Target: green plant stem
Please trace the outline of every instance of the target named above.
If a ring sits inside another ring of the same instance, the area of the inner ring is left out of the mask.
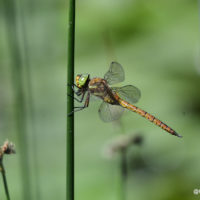
[[[74,82],[74,64],[75,34],[75,0],[69,0],[69,8],[68,13],[69,11],[68,22],[68,52],[67,73],[67,85],[68,83],[67,90],[67,94],[72,96],[68,96],[67,99],[67,114],[72,113],[72,114],[67,116],[67,168],[67,183],[66,194],[67,200],[74,200],[74,115],[72,112],[74,108],[74,98],[73,100],[74,93],[72,89],[72,85]]]
[[[127,175],[128,171],[126,170],[128,170],[127,165],[127,160],[126,155],[127,157],[126,153],[127,154],[126,150],[122,150],[121,153],[120,167],[121,173],[120,171],[121,175],[121,198],[119,199],[124,200],[126,200],[126,187]]]
[[[39,164],[38,157],[39,153],[38,150],[36,126],[35,125],[36,120],[34,108],[34,99],[32,82],[33,82],[32,76],[31,63],[29,49],[29,41],[31,41],[30,37],[27,37],[30,35],[28,29],[29,31],[29,28],[30,24],[28,20],[30,16],[30,13],[33,12],[33,2],[28,1],[24,0],[20,0],[18,8],[19,8],[19,19],[21,26],[20,26],[22,38],[23,38],[22,43],[23,55],[23,63],[25,67],[24,72],[25,79],[24,84],[26,88],[26,97],[28,104],[27,109],[28,113],[27,117],[29,117],[29,126],[30,124],[29,132],[31,133],[32,151],[32,170],[31,170],[34,176],[34,183],[32,188],[34,188],[35,196],[36,199],[39,200],[41,199],[40,190],[39,169]],[[31,3],[31,7],[30,9],[30,5]]]
[[[7,199],[8,200],[10,200],[10,197],[7,183],[6,175],[3,163],[1,161],[0,163],[0,168],[3,180],[4,187]]]
[[[17,135],[19,149],[20,161],[20,167],[22,180],[23,194],[23,199],[26,200],[28,199],[31,200],[30,178],[29,161],[29,149],[26,132],[27,127],[26,126],[27,124],[26,117],[25,100],[23,84],[23,71],[22,67],[23,65],[19,39],[17,21],[17,12],[16,1],[10,0],[3,0],[4,7],[4,11],[6,23],[8,42],[10,56],[11,66],[13,93],[15,116],[15,123],[16,121],[15,131]]]

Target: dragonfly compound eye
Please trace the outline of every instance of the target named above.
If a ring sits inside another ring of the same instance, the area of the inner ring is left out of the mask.
[[[87,74],[81,74],[83,75],[78,75],[77,74],[76,81],[78,87],[81,88],[85,85],[89,77],[89,75]]]
[[[80,89],[79,80],[81,76],[79,73],[76,77],[76,83],[77,87],[79,87]]]

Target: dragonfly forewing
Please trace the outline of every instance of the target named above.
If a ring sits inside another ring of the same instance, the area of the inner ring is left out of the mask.
[[[120,64],[116,62],[112,62],[108,71],[104,76],[104,78],[107,82],[110,85],[122,82],[122,80],[123,82],[125,78],[125,74],[123,68]]]

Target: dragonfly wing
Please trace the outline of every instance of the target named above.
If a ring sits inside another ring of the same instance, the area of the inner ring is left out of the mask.
[[[103,101],[102,100],[100,97],[93,95],[90,96],[90,101],[92,102],[101,101],[99,100]]]
[[[116,120],[118,120],[121,116],[123,114],[124,108],[118,105],[112,105],[105,102],[101,102],[103,103],[101,104],[98,112],[99,112],[99,115],[102,121],[106,122],[110,122]]]
[[[118,83],[124,81],[125,77],[124,71],[122,66],[118,63],[116,62],[112,62],[108,71],[105,75],[104,78],[108,83],[110,85]]]
[[[128,102],[129,103],[133,104],[137,102],[138,102],[139,98],[140,100],[141,94],[141,93],[139,89],[132,85],[125,85],[127,86],[119,87],[112,87],[112,90],[118,94],[120,98]]]

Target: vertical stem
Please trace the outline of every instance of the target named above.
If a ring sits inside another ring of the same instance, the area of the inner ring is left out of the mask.
[[[2,160],[0,163],[0,168],[3,180],[4,187],[7,199],[8,200],[10,200],[9,192],[7,182],[5,170],[3,164]]]
[[[126,149],[125,149],[121,151],[121,161],[120,165],[121,175],[121,200],[126,200],[126,182],[128,170],[127,165],[126,153],[127,155]]]
[[[31,199],[30,179],[29,160],[29,149],[26,131],[26,116],[24,91],[23,82],[23,72],[22,65],[23,65],[19,39],[18,36],[17,12],[17,8],[16,6],[17,2],[13,0],[3,0],[4,7],[4,11],[7,31],[8,43],[10,53],[11,67],[12,78],[13,94],[15,114],[15,119],[16,125],[15,129],[17,136],[19,149],[20,161],[20,166],[23,188],[23,200]]]
[[[69,96],[67,98],[67,114],[68,114],[72,112],[74,108],[74,103],[73,96],[74,94],[71,86],[74,82],[74,64],[75,34],[75,0],[69,0],[69,6],[68,27],[68,52],[67,73],[67,84],[68,82],[67,90],[67,94],[70,94],[72,97]],[[74,200],[74,116],[73,112],[71,116],[68,115],[67,118],[67,169],[67,186],[66,190],[67,194],[66,193],[67,200]]]
[[[40,187],[38,163],[38,159],[37,155],[39,155],[38,152],[37,136],[35,124],[35,119],[34,102],[33,89],[32,85],[31,66],[29,48],[29,41],[30,37],[28,38],[29,34],[28,30],[29,24],[27,20],[31,16],[30,14],[32,11],[33,7],[33,3],[31,3],[31,10],[30,7],[30,1],[26,1],[20,0],[19,8],[19,20],[21,23],[20,30],[21,28],[21,34],[23,39],[22,43],[22,47],[24,56],[23,63],[25,67],[24,71],[25,77],[25,84],[27,96],[25,97],[27,98],[29,115],[26,116],[30,118],[30,124],[29,122],[30,127],[29,131],[31,132],[32,150],[32,165],[33,165],[32,169],[34,176],[34,186],[35,198],[38,200],[42,199],[41,198],[40,193]]]

